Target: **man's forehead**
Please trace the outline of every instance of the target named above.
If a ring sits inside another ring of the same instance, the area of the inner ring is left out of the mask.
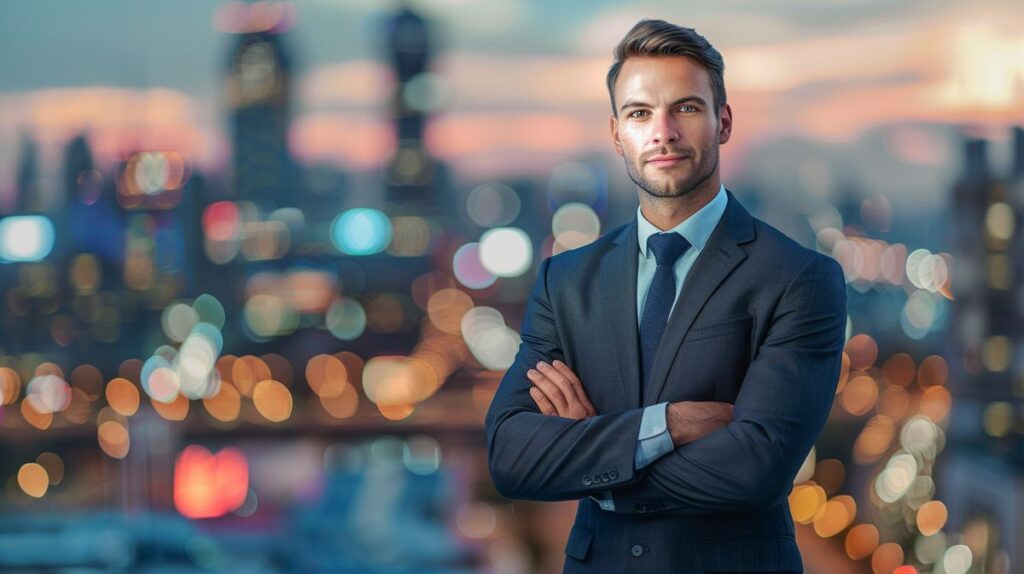
[[[687,56],[645,56],[625,59],[615,84],[617,96],[624,92],[656,90],[663,90],[672,86],[686,87],[689,91],[711,94],[710,72],[694,59]]]

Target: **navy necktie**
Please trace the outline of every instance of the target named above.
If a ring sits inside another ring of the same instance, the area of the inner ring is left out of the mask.
[[[674,302],[676,291],[674,265],[677,260],[691,245],[683,236],[675,232],[653,234],[649,237],[647,245],[648,251],[653,252],[657,263],[656,271],[647,294],[640,326],[642,382],[642,391],[647,384],[661,337],[665,329],[669,314]]]

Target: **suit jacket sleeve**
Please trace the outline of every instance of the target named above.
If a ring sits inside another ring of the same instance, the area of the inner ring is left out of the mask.
[[[541,500],[571,500],[635,481],[634,461],[643,409],[634,409],[577,420],[541,414],[528,392],[531,384],[525,373],[540,361],[565,360],[548,286],[551,258],[541,264],[536,282],[527,304],[522,330],[522,342],[513,364],[504,375],[486,417],[488,461],[491,477],[499,493],[510,498]]]
[[[834,397],[845,339],[846,309],[846,289],[841,268],[830,258],[815,256],[803,267],[782,294],[764,342],[747,370],[735,404],[732,423],[704,437],[679,447],[649,466],[641,481],[612,491],[616,512],[627,513],[666,510],[687,515],[763,509],[776,505],[789,494],[794,478],[827,419]]]

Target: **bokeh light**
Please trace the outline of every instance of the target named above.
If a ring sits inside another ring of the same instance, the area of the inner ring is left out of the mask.
[[[801,484],[794,487],[789,496],[789,503],[794,521],[800,524],[810,524],[818,511],[827,501],[827,496],[823,488],[815,484]]]
[[[124,416],[133,416],[137,411],[140,404],[140,394],[136,386],[130,380],[118,377],[111,380],[106,387],[105,394],[107,402],[115,411]]]
[[[573,202],[562,205],[552,216],[552,233],[555,239],[553,254],[573,249],[589,244],[598,238],[600,234],[600,220],[595,211],[589,205]]]
[[[130,438],[128,430],[124,423],[114,420],[109,420],[101,423],[98,427],[97,432],[98,443],[101,449],[104,453],[112,458],[118,459],[122,459],[127,456],[130,448]]]
[[[899,453],[891,457],[885,468],[877,477],[875,483],[875,490],[880,499],[888,503],[894,503],[905,494],[917,476],[918,468],[918,463],[914,456],[904,453]]]
[[[55,413],[63,411],[71,404],[71,388],[61,376],[53,374],[45,374],[36,377],[29,381],[25,400],[30,403],[35,410],[40,413]]]
[[[39,215],[10,216],[0,219],[0,261],[20,262],[39,261],[48,256],[53,249],[55,241],[55,234],[54,227],[49,218]]]
[[[40,498],[45,495],[50,485],[49,477],[45,468],[39,464],[34,462],[23,464],[20,468],[17,476],[18,484],[25,494],[35,498]]]
[[[902,547],[896,543],[890,542],[878,546],[872,555],[871,566],[874,574],[890,574],[903,563],[904,557],[904,552]]]
[[[161,322],[165,335],[174,342],[183,342],[198,321],[198,315],[191,305],[180,303],[175,303],[165,308],[162,317]]]
[[[494,370],[503,370],[511,366],[520,345],[520,335],[506,326],[504,319],[500,312],[493,308],[487,307],[474,307],[465,313],[461,321],[461,332],[466,343],[474,357],[484,368]]]
[[[65,467],[64,462],[58,454],[51,452],[42,452],[36,459],[36,463],[43,467],[47,474],[50,486],[55,486],[61,483],[65,474]]]
[[[385,250],[392,239],[392,228],[391,223],[387,216],[379,210],[367,208],[353,208],[342,213],[332,222],[331,237],[334,244],[341,252],[351,255],[371,255]]]
[[[483,264],[480,254],[480,244],[476,242],[470,242],[458,248],[453,255],[452,268],[455,276],[459,283],[471,289],[484,289],[494,284],[497,279],[497,275],[488,270]]]
[[[852,497],[845,495],[830,500],[816,511],[813,520],[815,533],[824,538],[835,536],[844,530],[856,518],[856,505]]]
[[[943,557],[942,562],[945,574],[966,574],[970,569],[973,563],[973,556],[969,547],[965,545],[954,545],[947,549]]]
[[[518,217],[521,207],[521,203],[517,194],[511,187],[498,183],[487,183],[474,188],[468,195],[466,202],[466,211],[472,221],[481,227],[488,228],[509,225]]]
[[[861,560],[871,555],[877,547],[879,542],[879,532],[876,526],[872,524],[860,524],[850,529],[845,540],[845,548],[848,556],[854,560]]]
[[[484,233],[479,240],[479,254],[481,263],[486,270],[499,277],[515,277],[523,274],[529,269],[533,259],[533,247],[529,236],[521,229],[509,227],[491,229]]]
[[[205,293],[198,296],[192,303],[192,307],[197,317],[197,321],[209,324],[218,330],[223,329],[225,324],[226,314],[222,303],[215,296]]]
[[[188,398],[178,393],[171,402],[166,402],[155,400],[150,401],[152,406],[159,416],[169,421],[181,421],[186,418],[190,409],[190,402]]]
[[[184,516],[194,519],[220,517],[240,507],[244,504],[249,492],[249,469],[248,460],[242,452],[233,448],[226,448],[215,454],[203,447],[196,445],[188,445],[177,457],[174,468],[173,496],[175,508]]]
[[[206,411],[216,420],[224,423],[228,423],[236,420],[241,410],[241,395],[232,383],[222,383],[215,395],[203,399],[203,404]]]
[[[273,380],[265,380],[258,382],[253,391],[253,402],[258,412],[270,422],[281,422],[287,420],[292,414],[293,401],[290,391],[280,382]]]
[[[202,220],[204,233],[209,240],[220,242],[227,242],[239,239],[241,227],[241,212],[235,203],[228,201],[220,201],[210,205],[204,210]]]
[[[473,301],[467,294],[460,290],[453,288],[438,290],[429,299],[427,303],[427,312],[432,323],[442,332],[450,334],[460,334],[462,329],[462,321],[464,316],[473,306]]]
[[[12,404],[18,400],[21,388],[21,381],[20,377],[16,371],[9,367],[0,367],[0,406]]]
[[[327,328],[335,337],[341,340],[354,340],[360,337],[365,330],[367,321],[366,312],[362,305],[354,299],[345,297],[334,300],[326,312],[325,321]]]
[[[945,526],[948,515],[946,507],[941,501],[931,501],[922,505],[918,510],[916,518],[917,527],[924,536],[930,536],[939,532]]]

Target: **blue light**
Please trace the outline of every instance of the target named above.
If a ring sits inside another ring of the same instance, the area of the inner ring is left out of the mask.
[[[379,210],[367,208],[355,208],[342,213],[332,222],[331,237],[334,244],[340,251],[350,255],[371,255],[383,251],[391,241],[392,235],[392,226],[387,216]]]
[[[16,262],[39,261],[48,256],[54,247],[55,235],[53,224],[47,217],[39,215],[28,215],[24,216],[12,216],[0,220],[0,260]]]

